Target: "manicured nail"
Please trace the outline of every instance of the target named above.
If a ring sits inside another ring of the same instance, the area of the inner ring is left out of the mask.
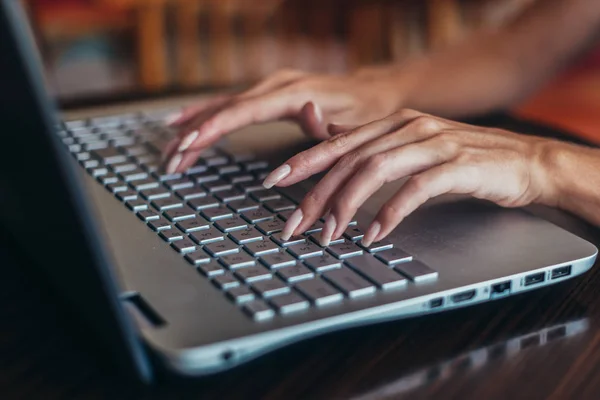
[[[178,150],[179,152],[183,152],[187,150],[190,146],[197,138],[199,134],[200,133],[196,130],[190,133],[182,140],[180,146],[179,144]]]
[[[175,172],[177,168],[180,164],[182,160],[182,155],[181,153],[177,153],[172,157],[167,166],[166,171],[167,173],[171,174]]]
[[[272,171],[265,179],[263,183],[263,186],[268,189],[272,188],[275,185],[286,177],[291,173],[291,168],[289,164],[284,164]]]
[[[181,118],[182,114],[180,113],[173,113],[166,117],[164,121],[166,125],[171,125],[175,122]]]
[[[329,246],[330,242],[331,242],[332,236],[337,226],[336,219],[334,215],[330,213],[326,219],[323,230],[321,234],[320,242],[321,246],[325,247]]]
[[[290,239],[294,232],[302,221],[303,217],[302,209],[298,208],[291,214],[287,221],[281,234],[281,238],[286,241]]]
[[[367,247],[369,247],[373,242],[379,233],[381,229],[381,225],[378,221],[374,221],[368,229],[362,240],[362,244]]]

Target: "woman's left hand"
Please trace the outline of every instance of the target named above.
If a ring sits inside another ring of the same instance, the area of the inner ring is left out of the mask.
[[[408,177],[407,181],[382,207],[366,232],[362,242],[367,246],[387,236],[404,218],[429,199],[448,193],[463,194],[492,201],[503,207],[519,207],[534,203],[552,205],[556,202],[552,177],[546,164],[549,152],[555,146],[561,146],[560,142],[494,129],[467,125],[408,110],[402,110],[383,119],[375,121],[346,133],[335,136],[291,158],[271,173],[265,180],[266,187],[291,185],[329,168],[329,172],[306,196],[296,211],[289,218],[283,233],[284,237],[302,233],[329,210],[321,237],[323,245],[328,245],[330,240],[340,237],[360,206],[385,183]]]

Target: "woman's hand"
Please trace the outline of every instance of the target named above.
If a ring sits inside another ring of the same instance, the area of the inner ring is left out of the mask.
[[[335,134],[363,124],[370,121],[384,117],[400,107],[402,89],[397,77],[392,83],[391,72],[385,69],[369,69],[355,74],[339,76],[329,75],[315,75],[293,70],[284,70],[269,77],[243,93],[212,98],[201,104],[197,104],[170,118],[170,125],[179,131],[178,137],[166,147],[164,156],[167,161],[166,166],[167,172],[183,171],[193,165],[202,150],[216,142],[222,136],[235,130],[252,124],[284,119],[296,121],[309,136],[319,139],[325,139]]]
[[[557,146],[569,146],[560,142],[516,134],[501,130],[466,125],[410,110],[403,110],[349,132],[337,135],[291,158],[265,178],[265,187],[292,185],[326,169],[331,168],[322,180],[309,192],[295,212],[289,218],[283,233],[285,238],[302,233],[329,210],[321,237],[324,245],[341,236],[359,207],[377,190],[386,183],[406,177],[410,177],[382,208],[366,232],[362,242],[367,245],[384,238],[408,215],[429,199],[448,193],[463,194],[492,201],[504,207],[519,207],[534,203],[556,205],[556,189],[548,165],[550,152]]]

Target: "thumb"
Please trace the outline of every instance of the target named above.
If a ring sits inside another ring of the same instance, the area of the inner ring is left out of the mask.
[[[327,131],[323,122],[323,114],[321,108],[315,103],[311,101],[305,104],[302,108],[298,117],[298,122],[305,134],[311,137],[319,139],[325,139],[330,136]]]

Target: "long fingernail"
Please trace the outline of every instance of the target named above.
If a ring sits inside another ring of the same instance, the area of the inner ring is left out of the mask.
[[[196,130],[186,135],[188,136],[185,136],[178,148],[178,152],[183,152],[187,150],[194,141],[198,138],[199,132]]]
[[[381,225],[378,221],[374,221],[368,229],[362,240],[362,244],[367,247],[369,247],[372,243],[379,233],[381,229]]]
[[[182,160],[182,155],[181,153],[177,153],[172,157],[167,166],[166,171],[167,173],[171,174],[175,172],[177,168],[180,164]]]
[[[337,226],[337,222],[335,216],[330,213],[326,219],[325,222],[320,241],[321,246],[325,247],[329,246],[330,242],[331,242],[332,236]]]
[[[263,186],[268,189],[272,188],[275,185],[286,177],[291,173],[291,166],[287,164],[284,164],[272,171],[265,179],[263,183]]]
[[[182,113],[179,112],[168,115],[164,120],[164,121],[166,125],[170,125],[172,124],[181,118],[182,114]]]
[[[303,218],[303,214],[302,209],[298,208],[291,214],[286,223],[282,232],[281,236],[283,240],[289,240],[298,226],[299,226]]]

